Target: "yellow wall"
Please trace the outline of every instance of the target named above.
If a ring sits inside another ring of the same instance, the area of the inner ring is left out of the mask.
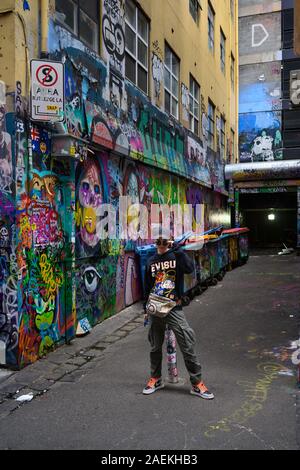
[[[203,97],[201,113],[207,111],[208,97],[212,100],[216,107],[216,118],[223,114],[226,120],[226,138],[230,138],[230,130],[235,131],[235,155],[237,155],[237,98],[238,62],[238,45],[237,41],[238,25],[237,0],[235,3],[235,19],[232,23],[230,12],[230,0],[211,0],[211,4],[215,11],[215,49],[213,55],[209,49],[208,44],[208,0],[201,0],[202,9],[200,15],[199,26],[195,23],[189,11],[189,0],[140,0],[140,6],[151,21],[150,42],[150,56],[152,51],[160,50],[163,58],[165,40],[180,59],[180,80],[189,88],[189,74],[191,73],[200,86]],[[220,63],[220,27],[226,36],[226,72],[225,77],[221,70]],[[231,92],[230,69],[231,52],[235,59],[235,93]],[[187,128],[189,123],[184,120],[184,113],[180,105],[180,120]],[[163,107],[162,99],[159,105]]]
[[[17,2],[13,0],[1,0],[0,9],[0,80],[5,82],[6,86],[6,92],[11,93],[16,91],[16,82],[21,83],[22,97],[29,97],[30,79],[30,59],[38,57],[39,51],[39,41],[38,37],[39,31],[39,0],[30,0],[30,11],[23,11],[23,2]],[[11,99],[9,106],[8,111],[13,111],[13,103]]]
[[[7,13],[1,13],[0,16],[0,81],[4,82],[6,87],[6,93],[9,94],[15,92],[15,83],[14,79],[15,73],[15,62],[14,58],[15,50],[14,42],[15,34],[15,17],[13,13],[9,11],[5,12]],[[13,99],[7,100],[7,111],[13,112],[14,107],[14,103]],[[11,4],[10,6],[7,1],[5,5],[1,5],[0,12],[7,8],[10,10]]]
[[[216,118],[223,114],[226,120],[226,144],[231,135],[230,130],[233,129],[235,133],[235,155],[237,155],[237,143],[238,129],[237,125],[238,107],[237,101],[238,61],[238,23],[237,0],[234,1],[236,10],[234,23],[232,22],[230,12],[230,0],[210,0],[215,12],[215,49],[213,55],[208,48],[208,0],[201,0],[201,7],[199,25],[195,23],[189,11],[189,0],[140,0],[139,5],[150,20],[149,65],[149,94],[154,104],[164,109],[163,96],[163,83],[159,100],[154,99],[153,81],[151,81],[151,59],[153,51],[164,62],[165,40],[180,59],[180,91],[182,82],[188,89],[190,72],[201,87],[200,130],[202,112],[207,113],[208,97],[212,100],[216,107]],[[40,13],[39,8],[50,8],[48,14],[53,17],[55,0],[30,0],[30,11],[23,11],[23,2],[16,2],[12,0],[1,0],[0,10],[17,8],[14,13],[1,14],[0,19],[0,79],[6,83],[8,92],[14,91],[16,80],[22,81],[22,94],[28,96],[30,82],[29,67],[30,59],[39,57],[40,48],[45,49],[45,39],[41,47],[39,38],[40,24]],[[220,66],[220,26],[226,37],[226,76],[222,72]],[[230,77],[230,62],[231,52],[235,58],[235,93],[232,92]],[[180,92],[179,103],[179,118],[183,125],[188,127],[187,115],[182,106]],[[44,40],[47,30],[44,20]],[[17,67],[17,75],[15,71],[15,63]]]

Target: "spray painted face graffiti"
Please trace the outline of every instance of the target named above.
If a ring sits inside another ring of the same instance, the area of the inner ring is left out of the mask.
[[[127,183],[125,190],[125,195],[130,196],[132,205],[133,204],[137,204],[140,202],[139,197],[139,192],[138,181],[137,177],[135,173],[131,172],[128,178]]]
[[[274,139],[271,137],[267,135],[263,135],[259,137],[256,137],[253,143],[252,150],[252,160],[256,161],[257,159],[261,160],[268,161],[274,160],[274,155],[272,150],[273,144]]]
[[[87,245],[94,248],[100,240],[100,236],[97,232],[97,226],[99,222],[100,212],[100,208],[103,201],[103,196],[100,177],[100,170],[96,163],[92,161],[85,169],[79,184],[78,197],[79,205],[79,209],[81,213],[80,222],[80,236],[82,241]]]
[[[137,176],[132,168],[128,168],[127,173],[124,180],[124,195],[130,197],[131,203],[132,205],[140,203],[139,185]],[[139,223],[139,209],[136,207],[131,207],[130,212],[127,219],[128,225],[128,234],[129,238],[134,237],[137,232],[138,227]]]

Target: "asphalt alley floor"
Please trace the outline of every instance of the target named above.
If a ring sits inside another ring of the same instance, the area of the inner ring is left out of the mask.
[[[149,375],[149,346],[141,312],[141,304],[136,305],[95,327],[90,334],[58,349],[36,363],[20,371],[12,373],[0,368],[0,449],[182,450],[223,449],[244,449],[255,450],[284,449],[295,450],[300,448],[300,391],[297,386],[296,367],[291,360],[299,339],[300,305],[300,258],[294,255],[285,256],[259,255],[251,256],[247,264],[228,273],[215,287],[211,287],[185,308],[186,317],[197,335],[197,349],[203,368],[203,379],[216,396],[212,402],[191,395],[189,382],[180,351],[178,357],[180,382],[177,386],[166,383],[166,387],[149,396],[143,396],[142,390]],[[30,395],[31,401],[17,402],[17,397]],[[164,376],[168,372],[164,358]]]

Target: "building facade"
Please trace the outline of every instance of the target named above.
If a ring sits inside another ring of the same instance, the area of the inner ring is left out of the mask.
[[[237,154],[237,62],[237,2],[210,0],[142,0],[138,3],[131,0],[20,0],[2,0],[0,7],[0,101],[1,116],[0,179],[0,254],[1,264],[0,287],[0,363],[12,367],[22,367],[35,361],[55,345],[68,341],[81,332],[141,299],[142,293],[138,258],[134,248],[151,241],[150,235],[136,241],[118,237],[102,240],[100,235],[101,207],[107,203],[120,210],[120,196],[130,196],[132,202],[143,204],[150,212],[151,204],[205,204],[205,228],[231,224],[227,189],[224,177],[224,165],[235,161]],[[55,86],[59,82],[54,63],[64,64],[64,112],[59,114]],[[40,112],[38,101],[47,101],[49,114]],[[32,60],[45,61],[35,69]],[[47,86],[47,93],[40,91]]]
[[[232,179],[235,190],[235,222],[237,226],[242,222],[251,228],[250,239],[253,245],[264,247],[268,245],[283,246],[283,243],[291,247],[300,246],[299,198],[300,156],[300,60],[294,50],[294,0],[273,1],[239,0],[239,164],[226,166],[227,179]]]

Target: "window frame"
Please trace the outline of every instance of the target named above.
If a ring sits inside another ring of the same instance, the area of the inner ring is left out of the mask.
[[[189,12],[197,26],[199,26],[200,14],[201,6],[199,0],[189,0]]]
[[[164,107],[165,111],[179,121],[179,105],[180,71],[180,59],[166,41],[165,46],[164,67],[164,73],[168,72],[170,75],[170,90],[166,85],[166,81],[164,78]],[[171,70],[166,64],[166,52],[168,48],[171,54],[171,62],[173,65],[173,57],[175,57],[177,61],[178,65],[178,77],[173,72],[173,66]],[[166,110],[166,93],[170,94],[170,110]],[[177,96],[174,95],[173,90],[173,79],[177,80]],[[173,99],[177,102],[176,110],[176,116],[172,113],[172,108]]]
[[[220,29],[220,66],[222,71],[225,76],[226,73],[226,37],[221,27]]]
[[[209,99],[208,100],[208,146],[213,150],[215,150],[215,141],[216,121],[216,107],[213,102]],[[211,108],[213,112],[212,116],[211,117],[210,110]]]
[[[189,128],[195,135],[199,136],[200,134],[200,124],[201,126],[200,117],[200,104],[201,88],[199,84],[195,79],[191,73],[190,75],[189,98]],[[194,104],[198,105],[197,106],[197,116],[194,112]],[[198,96],[198,100],[196,99],[196,95],[195,90],[197,86]],[[197,131],[195,131],[195,120],[197,123]],[[192,90],[190,89],[193,88]]]
[[[220,117],[220,156],[223,161],[225,161],[226,157],[226,120],[224,116],[222,114]]]
[[[210,2],[208,0],[208,45],[209,49],[213,54],[215,50],[215,12]]]
[[[136,5],[134,1],[130,0],[126,0],[125,5],[125,28],[127,27],[131,29],[132,32],[135,36],[135,56],[128,48],[125,41],[125,74],[126,78],[144,93],[148,96],[149,92],[149,53],[150,31],[150,21],[148,17],[144,14],[143,10]],[[130,78],[126,75],[126,54],[128,54],[131,59],[135,61],[135,82]],[[126,14],[126,4],[128,1],[134,6],[135,10],[135,28],[128,20]],[[143,16],[146,21],[147,25],[147,43],[145,40],[139,33],[139,13]],[[146,78],[147,87],[146,91],[138,85],[139,71],[139,66],[146,72],[147,80]],[[138,56],[139,52],[139,39],[146,48],[147,66],[146,66],[140,61]],[[125,35],[126,38],[126,32]]]
[[[100,2],[96,0],[97,18],[95,22],[95,18],[91,17],[80,5],[80,0],[69,0],[69,2],[73,4],[75,9],[74,17],[74,29],[72,28],[64,22],[60,20],[58,16],[56,16],[56,21],[65,28],[71,33],[79,40],[84,43],[84,45],[88,47],[99,55],[100,51]],[[90,20],[96,25],[95,47],[88,43],[80,34],[80,23],[81,25],[80,16],[81,11]],[[56,9],[56,1],[55,4],[55,13],[60,13]]]

